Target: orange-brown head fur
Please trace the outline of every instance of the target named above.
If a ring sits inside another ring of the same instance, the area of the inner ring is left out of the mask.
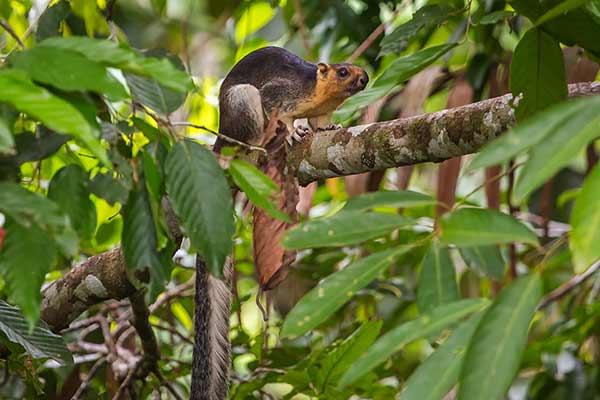
[[[298,110],[301,114],[296,117],[313,117],[328,114],[336,110],[344,100],[365,88],[369,80],[367,73],[360,67],[348,63],[332,64],[319,63],[317,66],[317,72],[316,83],[313,95],[305,101],[299,104]]]

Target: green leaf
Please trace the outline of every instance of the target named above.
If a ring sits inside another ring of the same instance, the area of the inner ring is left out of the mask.
[[[174,145],[167,157],[165,165],[166,179],[166,189],[173,209],[180,219],[186,233],[190,238],[192,245],[199,250],[213,275],[220,277],[226,256],[230,254],[233,246],[233,235],[235,231],[232,197],[225,175],[213,153],[195,142],[185,140]]]
[[[570,220],[572,229],[570,233],[570,238],[569,242],[574,261],[575,272],[580,273],[584,271],[594,262],[600,259],[600,208],[599,204],[600,194],[600,165],[597,165],[585,179],[583,186],[576,199]]]
[[[504,272],[506,263],[503,259],[498,247],[494,245],[487,245],[485,246],[459,247],[459,251],[465,263],[468,267],[477,271],[489,277],[500,281],[504,276]]]
[[[564,102],[554,105],[526,120],[502,135],[484,147],[475,156],[468,167],[467,172],[505,162],[543,141],[546,137],[562,128],[566,121],[568,121],[575,115],[589,108],[596,108],[600,107],[600,99],[596,97],[590,97]]]
[[[479,21],[474,22],[482,25],[495,24],[500,21],[504,19],[513,17],[515,14],[514,12],[505,10],[499,10],[483,16]]]
[[[400,53],[405,50],[409,43],[421,29],[432,27],[438,25],[449,18],[449,9],[438,5],[425,5],[414,13],[411,20],[401,25],[381,40],[379,57],[385,55],[392,53]]]
[[[51,358],[62,365],[73,364],[73,359],[62,337],[53,333],[43,321],[38,321],[31,333],[28,324],[19,310],[0,300],[0,330],[10,342],[18,344],[32,357],[36,359],[43,358]]]
[[[26,72],[34,81],[50,85],[65,91],[90,91],[106,95],[112,101],[122,100],[129,97],[125,89],[107,70],[103,65],[92,61],[75,51],[49,47],[36,47],[30,50],[14,53],[9,59],[13,66]]]
[[[526,32],[517,45],[511,64],[510,77],[510,85],[511,91],[515,97],[522,93],[523,97],[519,100],[516,112],[517,121],[521,121],[537,112],[546,108],[567,98],[568,93],[563,56],[559,43],[549,35],[541,30],[533,28]]]
[[[462,208],[444,215],[440,221],[441,238],[446,243],[451,243],[461,247],[478,246],[518,242],[528,243],[536,246],[538,242],[536,234],[512,216],[491,209],[469,208]]]
[[[358,380],[383,362],[407,344],[416,340],[437,334],[442,330],[455,324],[466,316],[483,308],[489,303],[486,299],[465,299],[439,307],[423,315],[412,321],[403,324],[391,330],[376,341],[374,345],[360,358],[350,368],[341,379],[340,385],[345,386]]]
[[[20,165],[26,162],[37,161],[45,159],[57,152],[61,146],[72,138],[68,135],[61,135],[49,129],[42,125],[40,125],[35,133],[31,132],[27,132],[21,133],[15,136],[16,147],[17,151],[15,158],[16,163]]]
[[[582,6],[590,0],[566,0],[553,7],[541,16],[536,22],[536,26],[542,25],[546,22],[570,11],[574,9]]]
[[[37,24],[36,35],[36,42],[40,42],[47,38],[55,36],[60,36],[60,31],[59,31],[61,22],[70,14],[70,7],[68,2],[64,0],[60,0],[41,14]]]
[[[366,321],[347,338],[332,350],[327,351],[324,358],[320,363],[317,379],[321,386],[321,392],[324,392],[328,386],[337,386],[339,380],[345,372],[368,348],[375,340],[379,334],[383,323],[382,321]]]
[[[153,79],[132,74],[125,74],[126,81],[131,91],[133,99],[144,105],[149,107],[160,114],[167,115],[175,111],[182,105],[186,98],[186,94],[169,89],[165,87]]]
[[[420,274],[417,285],[417,304],[421,313],[426,313],[437,307],[460,299],[456,278],[455,269],[448,249],[440,245],[438,241],[434,240],[428,250],[423,260]]]
[[[242,160],[234,160],[230,163],[229,172],[235,183],[248,197],[253,204],[262,209],[274,218],[287,222],[291,221],[288,215],[278,209],[273,202],[278,196],[281,196],[280,190],[276,184],[266,175],[256,167]]]
[[[403,191],[399,191],[382,191],[366,193],[349,199],[344,208],[344,211],[359,211],[371,209],[378,207],[384,207],[404,208],[436,205],[436,199],[428,195],[408,190]]]
[[[80,237],[89,240],[93,237],[96,227],[96,207],[89,197],[88,184],[88,173],[81,167],[75,164],[70,164],[56,172],[51,181],[48,190],[48,197],[58,204],[62,211],[69,216],[72,226],[78,233]]]
[[[15,153],[15,144],[13,136],[10,128],[7,122],[0,116],[0,155],[7,155]]]
[[[41,300],[41,289],[46,273],[50,271],[56,257],[56,246],[44,231],[34,224],[27,228],[16,223],[13,218],[7,218],[4,228],[6,234],[3,245],[0,251],[0,272],[6,283],[8,295],[21,309],[32,327],[39,315]]]
[[[78,36],[61,38],[49,38],[38,44],[38,47],[51,47],[72,50],[81,53],[90,60],[128,72],[152,78],[167,88],[180,92],[185,92],[194,88],[190,78],[185,72],[178,69],[166,58],[160,59],[142,56],[124,45],[120,45],[112,41]]]
[[[90,192],[101,198],[105,199],[109,204],[113,205],[118,202],[123,203],[127,202],[128,192],[128,188],[122,179],[115,179],[112,175],[112,173],[97,173],[92,179],[89,185]]]
[[[540,278],[536,273],[525,277],[521,277],[503,289],[486,312],[478,326],[469,344],[461,373],[458,398],[462,400],[478,400],[482,399],[499,400],[503,398],[511,383],[515,374],[518,370],[521,354],[526,344],[529,325],[542,294],[542,284]]]
[[[407,245],[403,247],[376,253],[352,263],[343,269],[332,274],[322,281],[308,293],[304,295],[289,313],[284,321],[281,332],[281,336],[300,336],[316,327],[334,313],[353,297],[356,292],[366,286],[401,256],[413,248]]]
[[[82,114],[70,103],[52,94],[46,90],[32,83],[22,71],[14,70],[1,70],[0,75],[0,101],[9,103],[19,110],[28,114],[44,123],[47,127],[60,133],[68,134],[85,145],[90,150],[106,165],[110,165],[105,149],[101,145],[93,128]]]
[[[45,197],[24,188],[17,184],[5,182],[0,182],[0,211],[6,215],[11,217],[20,225],[26,229],[31,228],[37,228],[42,230],[46,236],[50,237],[62,248],[62,252],[66,255],[72,255],[76,253],[78,249],[78,244],[77,237],[70,224],[68,217],[61,212],[57,204]]]
[[[130,193],[127,202],[123,207],[121,213],[123,217],[123,226],[121,243],[127,268],[132,269],[148,269],[150,273],[152,297],[164,289],[164,285],[168,280],[168,269],[162,263],[158,251],[158,244],[156,230],[149,199],[143,183],[138,183]]]
[[[468,344],[483,315],[481,312],[471,316],[472,317],[460,324],[448,339],[439,347],[423,362],[419,366],[411,375],[405,384],[404,389],[400,396],[400,400],[437,400],[442,399],[447,392],[455,385],[459,377]]]
[[[334,246],[344,246],[359,243],[377,237],[382,236],[396,229],[412,225],[414,220],[395,214],[370,212],[342,211],[330,217],[306,222],[288,231],[282,239],[283,246],[289,249],[295,249]]]
[[[580,152],[600,134],[600,101],[594,102],[588,102],[588,106],[566,120],[552,133],[530,150],[530,157],[518,175],[514,191],[514,197],[516,201],[521,201],[555,174],[562,168],[570,164],[576,155]]]
[[[336,118],[343,120],[350,118],[354,113],[362,107],[371,104],[377,100],[388,94],[391,90],[434,62],[440,57],[457,45],[457,42],[424,49],[406,56],[398,58],[391,63],[372,84],[369,88],[353,96],[342,105],[335,113]]]

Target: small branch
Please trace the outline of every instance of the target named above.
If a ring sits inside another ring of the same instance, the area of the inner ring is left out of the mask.
[[[574,289],[580,285],[584,282],[600,269],[600,259],[593,264],[582,274],[576,275],[566,282],[545,296],[538,307],[539,310],[545,308],[555,301],[559,300],[565,296]]]
[[[357,48],[346,60],[347,63],[353,63],[366,51],[385,30],[385,23],[381,23]]]
[[[25,46],[21,39],[6,20],[2,19],[0,19],[0,26],[12,37],[14,38],[17,43],[21,48],[25,48]]]
[[[257,146],[250,145],[246,143],[232,138],[226,135],[219,132],[213,130],[204,126],[198,125],[183,121],[178,122],[171,122],[170,124],[173,126],[183,126],[190,127],[206,131],[230,143],[238,145],[243,147],[252,151],[257,151],[262,152],[266,154],[268,152],[264,148]]]
[[[157,341],[151,326],[148,320],[149,312],[144,299],[144,295],[143,291],[138,291],[129,296],[133,313],[133,317],[132,324],[137,332],[141,342],[143,351],[143,358],[140,367],[140,377],[144,378],[151,372],[157,370],[157,363],[160,357]]]
[[[106,358],[102,357],[97,360],[93,365],[89,371],[85,379],[78,388],[74,395],[72,396],[71,400],[76,400],[80,399],[82,395],[89,386],[93,377],[96,373],[99,368],[106,362]]]

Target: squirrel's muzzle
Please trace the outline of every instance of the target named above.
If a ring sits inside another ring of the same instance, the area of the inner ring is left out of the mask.
[[[361,74],[357,77],[355,79],[353,82],[351,89],[352,93],[355,93],[361,91],[365,89],[369,81],[369,78],[367,73],[363,70]]]

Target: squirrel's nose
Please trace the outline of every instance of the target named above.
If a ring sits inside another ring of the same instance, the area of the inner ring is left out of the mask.
[[[364,70],[363,73],[361,77],[359,79],[359,84],[363,87],[361,88],[365,88],[368,82],[369,82],[369,78],[366,72]]]

